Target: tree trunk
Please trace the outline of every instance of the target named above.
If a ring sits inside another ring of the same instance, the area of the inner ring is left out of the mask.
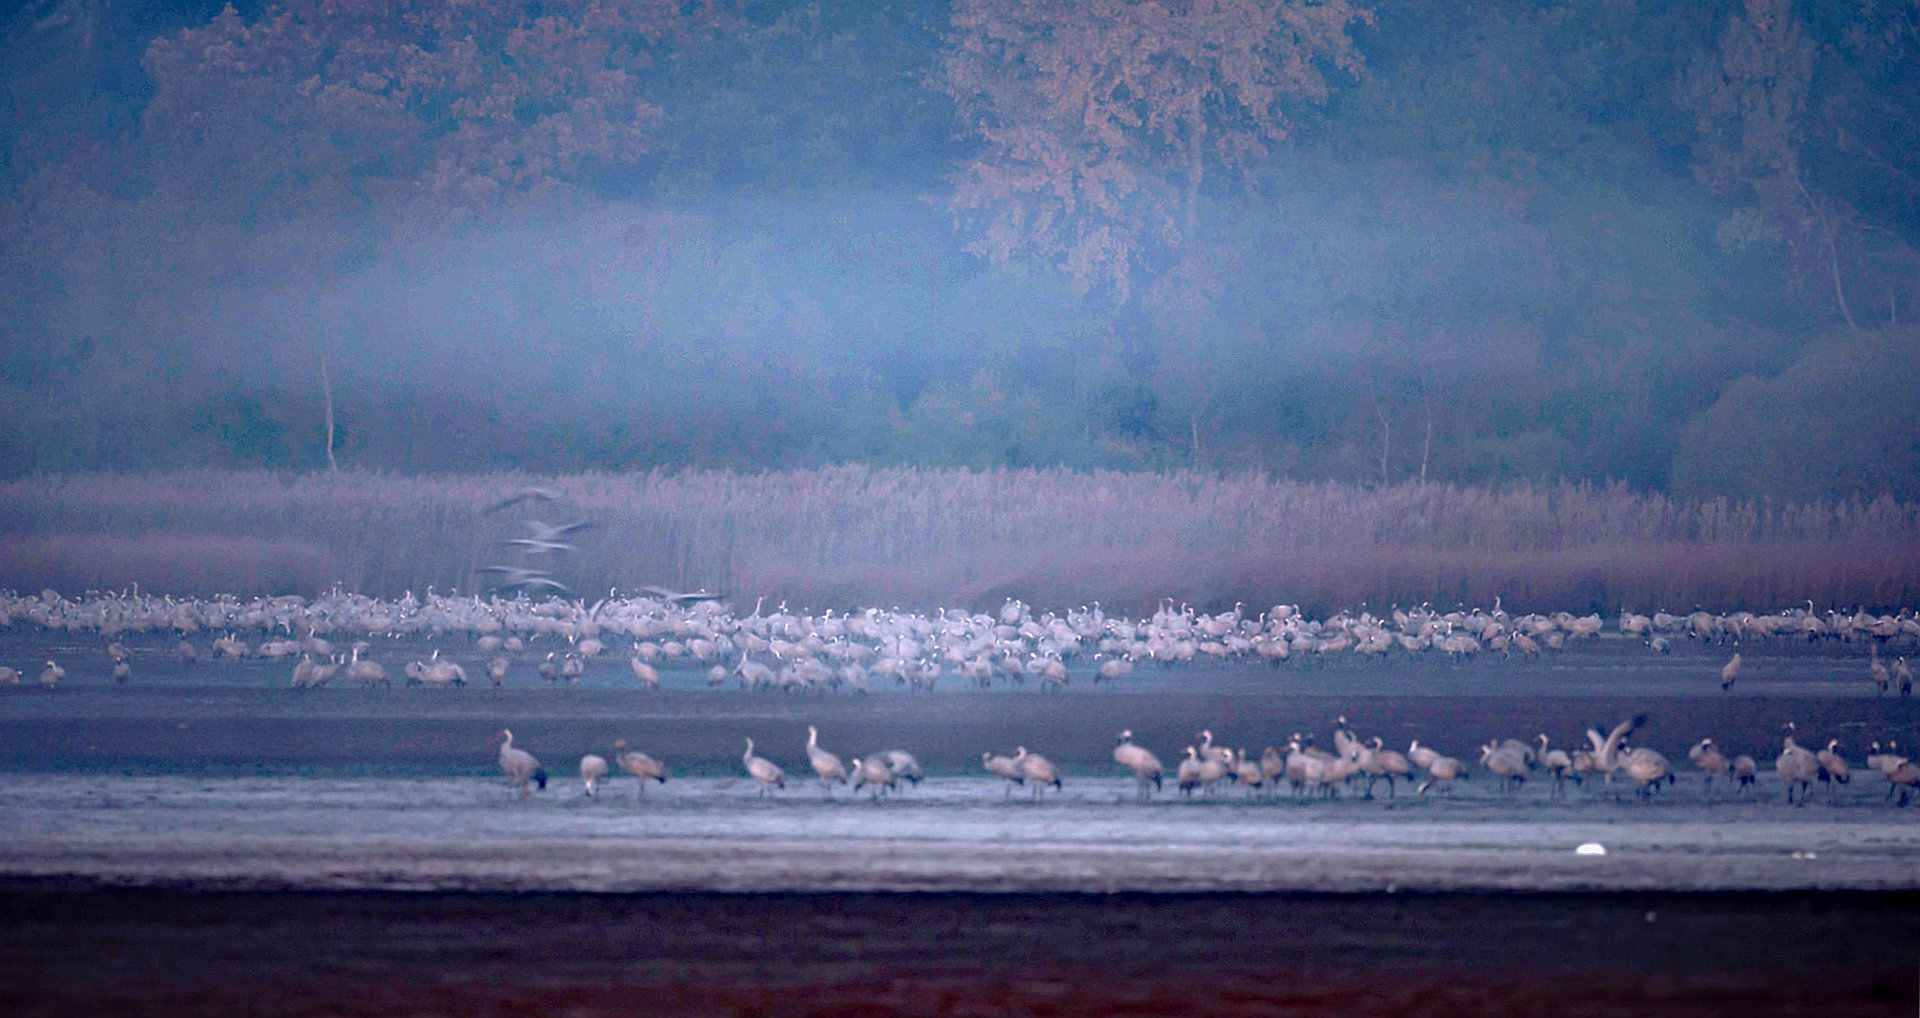
[[[319,350],[319,362],[323,401],[326,457],[329,472],[337,470],[334,448],[336,430],[335,426],[334,407],[326,350],[322,344]]]
[[[1198,202],[1204,174],[1204,121],[1196,117],[1188,133],[1185,201],[1182,243],[1189,246],[1193,243],[1197,235]]]
[[[1838,306],[1844,319],[1851,331],[1857,333],[1861,330],[1852,316],[1844,293],[1837,254],[1837,248],[1830,228],[1827,232],[1827,243],[1833,282]]]
[[[1425,436],[1423,444],[1419,477],[1422,484],[1426,484],[1428,473],[1428,466],[1430,455],[1434,424],[1430,393],[1430,388],[1423,379],[1421,388],[1423,405],[1425,413]]]
[[[1381,437],[1382,447],[1380,460],[1381,480],[1383,485],[1388,483],[1388,471],[1390,448],[1391,420],[1389,411],[1384,402],[1380,402],[1375,404],[1381,423],[1382,433]]]
[[[1853,332],[1858,333],[1860,329],[1852,315],[1845,295],[1839,265],[1835,232],[1825,207],[1814,197],[1801,180],[1796,168],[1792,175],[1795,183],[1820,227],[1823,239],[1828,250],[1828,257],[1837,304],[1845,322]]]

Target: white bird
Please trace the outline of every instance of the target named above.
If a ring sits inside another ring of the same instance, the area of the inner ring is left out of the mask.
[[[1528,775],[1525,760],[1508,747],[1491,742],[1482,748],[1481,763],[1488,771],[1505,779],[1502,786],[1505,790],[1511,791],[1523,783]]]
[[[1818,780],[1828,785],[1830,803],[1834,801],[1837,785],[1850,783],[1850,767],[1845,759],[1836,752],[1839,740],[1833,739],[1825,750],[1816,753],[1816,759],[1821,767]]]
[[[1418,794],[1424,795],[1431,788],[1437,785],[1449,783],[1456,779],[1466,777],[1466,768],[1459,759],[1436,755],[1426,767],[1429,778],[1417,788]]]
[[[1606,781],[1611,785],[1612,773],[1620,767],[1617,755],[1625,739],[1648,720],[1648,716],[1643,713],[1620,723],[1609,733],[1603,737],[1597,727],[1588,729],[1587,735],[1593,748],[1591,756],[1594,772],[1603,775]]]
[[[1277,793],[1279,780],[1286,774],[1286,758],[1274,747],[1270,745],[1264,748],[1259,763],[1264,785]]]
[[[1020,767],[1021,773],[1036,799],[1043,793],[1045,787],[1051,785],[1058,791],[1063,785],[1057,769],[1053,763],[1041,755],[1030,753],[1023,747],[1017,747],[1016,760]]]
[[[1329,781],[1329,766],[1335,761],[1332,755],[1310,747],[1298,733],[1288,743],[1289,749],[1285,761],[1287,780],[1296,793],[1318,795],[1323,792],[1330,796],[1335,792]]]
[[[1740,677],[1742,662],[1741,654],[1736,652],[1722,668],[1720,673],[1722,690],[1729,690],[1736,680]]]
[[[1203,794],[1212,795],[1218,787],[1219,783],[1233,773],[1231,762],[1231,753],[1228,751],[1228,760],[1223,760],[1216,756],[1201,760],[1199,777]]]
[[[644,686],[650,689],[658,689],[660,685],[660,678],[656,669],[642,659],[638,652],[638,648],[636,643],[635,653],[630,659],[630,666],[637,680]]]
[[[520,548],[529,556],[566,553],[573,551],[575,547],[569,543],[558,541],[549,541],[532,538],[509,539],[506,544]]]
[[[1897,754],[1897,744],[1889,743],[1883,751],[1880,742],[1875,742],[1870,745],[1866,758],[1867,767],[1883,774],[1889,774],[1901,764],[1906,763],[1908,759]],[[1888,797],[1892,798],[1892,789],[1889,789]]]
[[[1194,790],[1201,786],[1203,761],[1199,757],[1197,747],[1189,745],[1185,750],[1185,757],[1176,767],[1176,785],[1182,795],[1190,796]]]
[[[1725,776],[1731,771],[1731,764],[1708,737],[1689,750],[1688,756],[1704,774],[1704,795],[1710,799],[1712,782],[1716,776]]]
[[[847,783],[848,777],[847,772],[839,757],[818,746],[817,728],[809,725],[806,751],[810,765],[818,776],[827,795],[831,796],[833,783]]]
[[[590,797],[595,796],[599,781],[608,773],[609,768],[607,760],[597,754],[586,754],[581,759],[579,767],[585,787],[585,794]]]
[[[917,786],[924,778],[924,771],[917,759],[910,753],[904,750],[892,749],[873,754],[886,766],[896,779],[904,779]]]
[[[744,764],[749,775],[760,783],[760,795],[767,795],[773,787],[784,788],[784,770],[766,758],[755,755],[753,751],[753,741],[749,736],[746,740],[746,751],[743,757]]]
[[[1820,763],[1811,751],[1797,745],[1793,737],[1794,725],[1789,721],[1787,728],[1789,734],[1783,738],[1783,750],[1776,760],[1776,770],[1781,776],[1787,787],[1787,802],[1792,805],[1795,786],[1801,789],[1801,804],[1804,805],[1812,782],[1820,772]]]
[[[1236,751],[1234,772],[1237,783],[1248,790],[1249,797],[1259,793],[1265,784],[1265,776],[1259,761],[1249,758],[1244,748]]]
[[[1132,733],[1130,729],[1122,732],[1113,753],[1114,760],[1121,765],[1130,769],[1135,773],[1137,781],[1137,797],[1143,800],[1150,799],[1149,783],[1155,791],[1161,787],[1162,777],[1162,764],[1152,752],[1132,742]]]
[[[541,790],[546,789],[547,775],[537,759],[531,754],[513,745],[513,736],[510,730],[502,729],[496,737],[503,740],[499,752],[498,760],[502,771],[514,780],[523,798],[530,798],[529,782],[536,783]]]
[[[895,784],[894,772],[878,756],[870,756],[864,760],[855,757],[851,762],[853,777],[852,790],[857,793],[864,786],[872,789],[871,795],[876,801],[881,794],[894,790]]]
[[[1395,796],[1394,782],[1396,778],[1406,779],[1412,784],[1412,765],[1406,756],[1397,751],[1384,748],[1383,738],[1376,736],[1371,741],[1376,764],[1388,780],[1390,797]]]
[[[1677,782],[1670,763],[1664,755],[1655,750],[1645,747],[1635,747],[1621,753],[1619,759],[1621,767],[1626,774],[1638,784],[1637,793],[1648,800],[1662,781],[1672,784]]]
[[[1553,796],[1564,796],[1564,782],[1570,778],[1578,782],[1579,778],[1573,771],[1573,762],[1569,753],[1562,749],[1550,748],[1548,736],[1543,733],[1538,736],[1540,747],[1538,758],[1543,766],[1547,768],[1554,779]]]
[[[1732,760],[1731,770],[1736,782],[1736,793],[1743,792],[1750,787],[1757,787],[1757,764],[1753,757],[1741,753]]]
[[[376,685],[386,685],[390,690],[391,682],[384,667],[377,662],[360,659],[365,646],[357,643],[352,648],[351,658],[345,668],[345,673],[348,679],[359,684],[371,694]]]
[[[744,688],[755,689],[771,686],[776,679],[771,667],[750,660],[747,652],[743,651],[740,663],[735,668]]]
[[[1232,755],[1226,748],[1213,745],[1213,736],[1210,730],[1203,730],[1198,737],[1202,740],[1198,748],[1198,755],[1202,761],[1214,761],[1224,765],[1230,763]]]
[[[585,522],[556,525],[550,525],[541,521],[528,519],[524,521],[532,541],[547,543],[563,541],[567,536],[590,525]]]
[[[1897,788],[1899,792],[1899,806],[1905,807],[1913,790],[1920,789],[1920,767],[1909,760],[1901,763],[1887,772],[1887,776],[1890,782],[1890,796],[1893,789]]]
[[[644,798],[647,780],[655,780],[663,785],[667,779],[666,770],[661,763],[645,753],[628,749],[625,740],[617,740],[614,744],[614,761],[619,767],[637,778],[638,789],[637,796]]]
[[[58,684],[66,675],[66,671],[53,660],[49,658],[44,669],[40,674],[38,680],[41,687],[51,691],[56,688]]]
[[[530,486],[487,507],[482,511],[490,513],[527,501],[553,501],[562,497],[558,491],[544,487]]]
[[[1024,785],[1025,779],[1016,758],[983,751],[982,762],[984,768],[1004,780],[1006,794],[1010,796],[1012,787],[1017,784]]]

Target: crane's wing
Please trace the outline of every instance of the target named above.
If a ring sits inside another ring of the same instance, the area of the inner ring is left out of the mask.
[[[561,497],[560,493],[551,489],[531,485],[487,507],[484,511],[488,513],[499,511],[524,502],[533,501],[554,501]]]
[[[525,525],[534,539],[547,542],[557,542],[570,534],[591,526],[590,522],[586,521],[567,524],[550,524],[537,520],[525,520]]]
[[[1602,745],[1602,754],[1610,754],[1615,751],[1626,737],[1648,720],[1648,714],[1642,713],[1622,722],[1615,727]]]
[[[720,599],[722,595],[705,591],[685,592],[678,592],[659,586],[645,586],[640,590],[661,599],[681,603],[714,600]]]

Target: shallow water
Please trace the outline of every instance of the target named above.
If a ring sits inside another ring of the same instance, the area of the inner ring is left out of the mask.
[[[0,790],[0,873],[80,878],[108,883],[315,889],[370,888],[528,890],[1241,890],[1912,889],[1920,886],[1920,823],[1875,801],[1878,787],[1853,788],[1840,804],[1703,803],[1691,788],[1649,805],[1580,792],[1564,803],[1474,788],[1443,797],[1314,802],[1218,797],[1137,803],[1129,778],[1078,779],[1037,801],[985,779],[939,778],[879,803],[838,790],[829,801],[816,784],[763,796],[748,778],[683,778],[650,789],[642,802],[628,779],[587,798],[578,779],[561,779],[526,802],[502,779],[461,777],[216,777],[16,774]],[[1608,847],[1602,859],[1573,854],[1584,841]]]
[[[505,689],[287,690],[284,664],[172,661],[170,638],[134,638],[135,682],[111,684],[103,648],[19,627],[0,634],[0,658],[66,660],[71,678],[60,690],[0,689],[0,875],[170,886],[558,890],[1221,890],[1908,889],[1920,887],[1920,809],[1889,804],[1885,779],[1861,766],[1868,741],[1920,744],[1920,701],[1871,695],[1858,649],[1829,644],[1746,648],[1747,676],[1731,695],[1717,688],[1723,648],[1687,645],[1665,657],[1623,639],[1600,640],[1542,660],[1344,660],[1275,669],[1245,664],[1141,669],[1115,685],[1076,682],[1065,695],[999,688],[822,696],[706,689],[695,668],[666,669],[667,690],[639,690],[621,659],[595,664],[580,687],[554,689],[517,674]],[[1548,733],[1559,746],[1640,711],[1650,716],[1634,740],[1667,753],[1682,779],[1644,803],[1623,786],[1570,788],[1556,797],[1544,773],[1510,794],[1479,770],[1442,796],[1344,794],[1336,801],[1224,794],[1136,803],[1134,782],[1110,759],[1115,733],[1129,727],[1171,767],[1203,728],[1252,754],[1297,732],[1326,734],[1336,714],[1398,748],[1415,739],[1471,762],[1485,739]],[[916,752],[931,777],[923,784],[877,805],[840,789],[825,803],[802,752],[809,724],[845,759],[892,746]],[[1856,778],[1791,808],[1770,765],[1789,719],[1810,746],[1840,740]],[[675,778],[637,802],[633,779],[615,780],[600,799],[584,798],[574,767],[583,752],[609,754],[617,737],[666,761]],[[1685,749],[1705,735],[1762,761],[1763,778],[1748,798],[1710,803]],[[1067,785],[1037,801],[980,772],[980,752],[1041,751],[1061,766]],[[494,735],[504,726],[547,763],[553,787],[523,803],[497,773]],[[788,770],[791,787],[768,797],[740,773],[745,737]],[[430,653],[430,640],[381,647],[390,664]],[[1598,859],[1572,853],[1589,840],[1609,849]]]

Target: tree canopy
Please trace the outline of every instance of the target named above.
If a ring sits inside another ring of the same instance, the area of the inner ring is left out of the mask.
[[[0,351],[0,465],[6,472],[195,464],[457,467],[784,466],[846,461],[1260,470],[1361,481],[1623,480],[1639,488],[1791,496],[1920,491],[1902,456],[1920,440],[1913,357],[1920,261],[1920,10],[1912,0],[1627,0],[1585,6],[1522,0],[817,0],[175,0],[151,5],[35,0],[0,22],[0,302],[9,340]],[[1769,422],[1791,404],[1801,420],[1831,406],[1849,428]],[[1827,395],[1786,401],[1799,379]]]

